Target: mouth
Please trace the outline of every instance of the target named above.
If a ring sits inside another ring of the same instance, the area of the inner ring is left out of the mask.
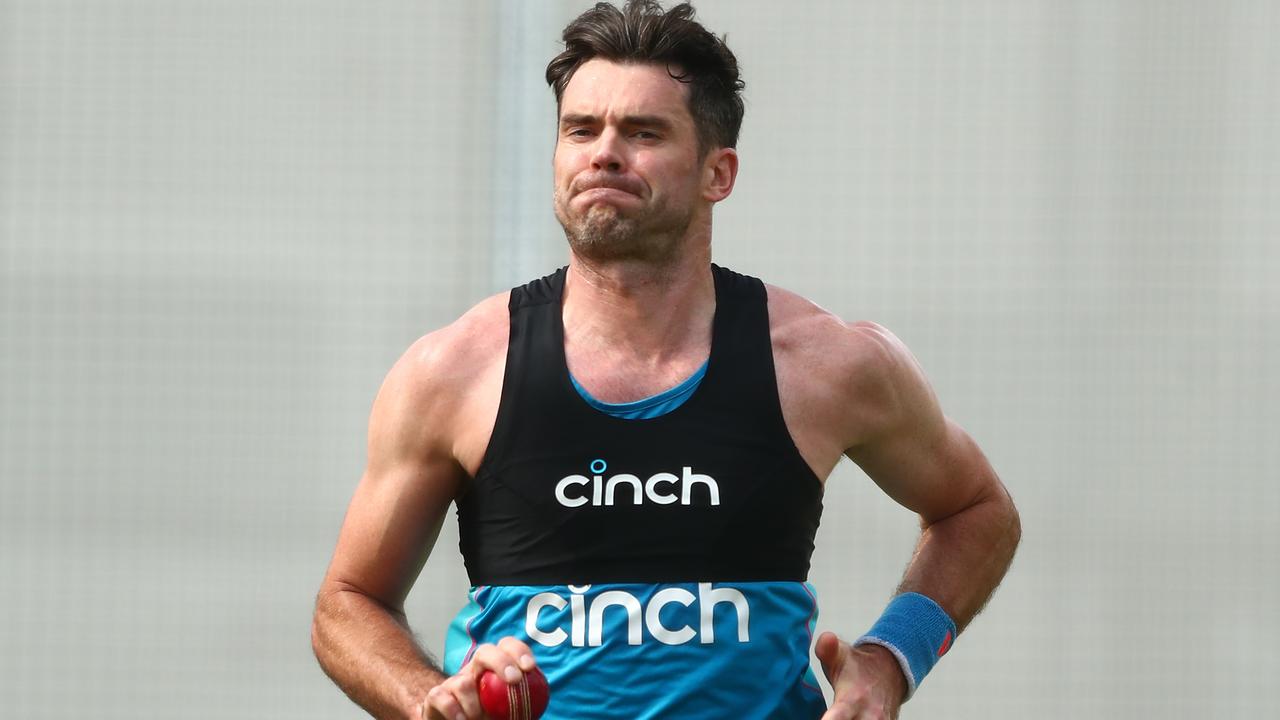
[[[591,187],[578,192],[576,196],[580,201],[586,202],[603,201],[623,199],[638,199],[637,195],[629,191],[613,187]]]
[[[577,212],[582,213],[605,212],[628,215],[640,209],[643,199],[633,192],[615,187],[601,187],[597,186],[583,189],[577,192],[571,201]]]
[[[640,198],[644,188],[640,183],[620,177],[607,175],[581,177],[575,184],[575,195],[580,196],[605,198],[616,197]]]

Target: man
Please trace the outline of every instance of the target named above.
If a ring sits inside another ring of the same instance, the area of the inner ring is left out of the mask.
[[[317,603],[312,641],[324,670],[357,702],[379,718],[482,718],[476,680],[487,668],[514,682],[537,665],[549,676],[552,695],[548,718],[889,718],[985,602],[1010,564],[1020,534],[1017,513],[996,475],[969,436],[943,416],[922,372],[906,348],[885,329],[870,323],[848,324],[791,293],[710,264],[712,206],[731,194],[739,166],[735,145],[743,111],[736,60],[720,40],[692,20],[692,8],[632,0],[622,10],[599,4],[565,28],[566,49],[546,69],[560,105],[553,206],[571,247],[568,268],[482,302],[451,325],[417,341],[390,372],[375,402],[370,422],[368,467],[355,493]],[[871,632],[851,644],[827,632],[817,639],[816,651],[836,696],[828,710],[807,664],[817,603],[806,579],[825,479],[842,456],[850,457],[893,499],[921,515],[924,532],[895,598]],[[462,550],[473,585],[469,603],[453,622],[443,667],[434,664],[412,638],[402,605],[453,502],[457,502]]]

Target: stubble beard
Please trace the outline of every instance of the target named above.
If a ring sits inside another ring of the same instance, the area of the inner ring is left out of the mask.
[[[556,215],[562,226],[571,249],[578,257],[595,262],[638,261],[648,264],[665,264],[674,258],[681,238],[685,235],[692,221],[692,209],[663,213],[651,212],[634,217],[625,216],[614,206],[597,204],[589,208],[583,216],[574,217],[569,215],[567,203],[562,204],[557,197]]]

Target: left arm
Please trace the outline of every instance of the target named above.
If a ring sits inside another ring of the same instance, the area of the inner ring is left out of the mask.
[[[901,402],[878,434],[846,452],[889,497],[920,516],[922,534],[898,591],[922,593],[942,606],[961,630],[977,615],[1009,568],[1020,537],[1019,516],[1006,489],[975,442],[961,427],[943,416],[937,402],[912,359],[904,357],[911,364],[898,371],[905,377],[896,378]]]
[[[903,344],[885,329],[866,322],[848,328],[860,359],[854,366],[855,377],[843,386],[857,393],[850,406],[858,408],[846,452],[893,500],[920,515],[923,531],[898,591],[924,594],[942,607],[961,630],[976,616],[1008,570],[1020,537],[1019,516],[1007,491],[975,442],[957,425],[945,417],[920,367]],[[851,647],[828,632],[819,640],[817,652],[836,691],[836,702],[825,719],[896,717],[906,685],[899,665],[889,652],[877,646]]]

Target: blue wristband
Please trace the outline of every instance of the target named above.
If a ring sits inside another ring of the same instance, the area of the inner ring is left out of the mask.
[[[957,633],[956,625],[943,609],[931,599],[918,593],[905,593],[893,598],[879,619],[867,633],[855,641],[854,645],[875,644],[886,648],[897,658],[907,681],[906,697],[910,698],[929,671],[950,648]]]

